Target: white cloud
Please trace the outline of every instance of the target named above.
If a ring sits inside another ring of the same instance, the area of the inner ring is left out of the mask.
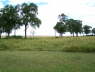
[[[4,7],[3,3],[0,2],[0,8],[3,8]]]

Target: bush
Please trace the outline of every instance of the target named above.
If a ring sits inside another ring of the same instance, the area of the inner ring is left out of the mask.
[[[10,36],[8,37],[8,36],[4,38],[6,39],[12,39],[10,38],[16,39],[20,39],[24,37],[20,36]]]

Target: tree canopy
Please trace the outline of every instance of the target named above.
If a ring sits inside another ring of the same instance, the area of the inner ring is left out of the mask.
[[[27,33],[26,35],[27,29],[27,27],[29,24],[33,27],[39,27],[41,23],[41,21],[37,16],[38,12],[38,8],[36,4],[32,3],[28,4],[27,3],[23,3],[21,6],[21,14],[22,20],[22,24],[25,25],[25,39],[26,37]]]
[[[90,33],[91,31],[91,29],[92,27],[88,25],[84,25],[83,27],[83,31],[86,35]]]
[[[62,38],[63,33],[67,32],[66,31],[66,27],[65,23],[66,19],[67,19],[65,14],[63,13],[58,16],[59,20],[59,22],[57,22],[57,23],[54,27],[54,28],[60,35]]]
[[[63,34],[64,33],[66,32],[66,27],[64,23],[62,22],[57,22],[57,23],[54,27],[55,30],[59,33],[60,33],[61,38]]]
[[[40,26],[41,22],[41,20],[37,17],[38,13],[38,6],[36,4],[32,3],[26,4],[28,3],[22,3],[24,4],[14,6],[12,5],[6,5],[4,8],[0,9],[0,37],[1,37],[2,32],[6,32],[8,35],[9,36],[13,29],[15,30],[19,28],[21,27],[19,26],[25,25],[25,37],[26,39],[27,28],[29,24],[33,27],[35,28]]]

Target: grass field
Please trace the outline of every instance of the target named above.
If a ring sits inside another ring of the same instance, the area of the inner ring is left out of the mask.
[[[31,51],[33,52],[29,51],[1,51],[0,54],[0,72],[95,72],[95,54],[93,53],[70,53],[60,52],[56,52],[40,51]]]
[[[0,49],[3,50],[22,50],[20,51],[24,50],[27,51],[25,50],[30,51],[67,51],[72,52],[70,51],[75,52],[95,52],[95,37],[65,37],[61,38],[47,37],[39,37],[41,38],[37,37],[35,38],[21,39],[0,39]]]
[[[95,52],[95,37],[65,37],[61,38],[47,37],[35,37],[37,38],[20,39],[0,39],[0,72],[95,72]]]

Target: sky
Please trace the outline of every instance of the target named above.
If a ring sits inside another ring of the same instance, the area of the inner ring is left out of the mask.
[[[62,13],[66,14],[69,18],[78,19],[78,20],[82,20],[84,26],[85,25],[89,25],[93,27],[95,27],[95,0],[0,0],[0,8],[4,7],[4,5],[9,4],[15,5],[17,4],[21,4],[25,2],[30,3],[28,2],[32,2],[38,5],[38,17],[41,19],[42,23],[40,27],[41,28],[34,29],[29,26],[27,33],[30,36],[32,36],[34,32],[34,35],[38,36],[54,36],[55,34],[55,32],[53,28],[56,24],[58,20],[58,15]],[[18,29],[17,32],[18,35],[24,35],[24,27],[21,27],[21,29]]]

